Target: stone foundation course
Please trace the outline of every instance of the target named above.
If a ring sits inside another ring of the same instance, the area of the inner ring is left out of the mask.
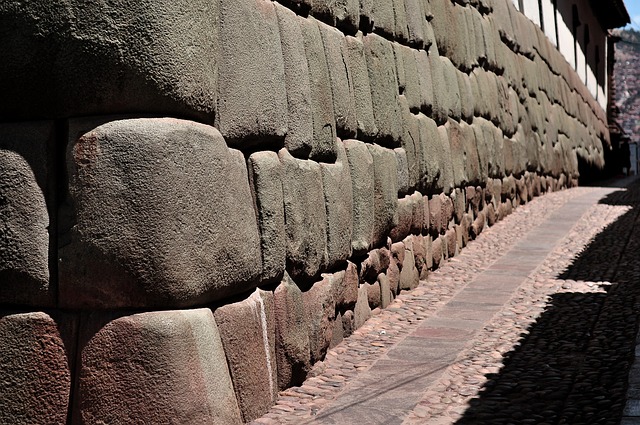
[[[0,78],[0,365],[0,422],[16,424],[247,423],[267,412],[281,390],[301,384],[314,363],[402,292],[410,290],[484,230],[536,196],[578,185],[578,160],[602,168],[609,139],[605,113],[550,41],[507,0],[453,2],[449,0],[321,1],[218,0],[213,2],[117,1],[107,4],[37,0],[24,4],[11,0],[0,4],[0,51],[5,59]]]

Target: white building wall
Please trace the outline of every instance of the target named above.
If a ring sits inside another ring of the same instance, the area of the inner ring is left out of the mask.
[[[557,0],[557,11],[554,10],[553,0],[537,0],[522,0],[522,13],[539,26],[544,28],[544,32],[551,41],[555,45],[586,86],[592,95],[605,110],[607,105],[607,70],[606,65],[607,33],[601,28],[596,16],[594,16],[587,2],[579,0]],[[577,6],[580,24],[577,28],[575,35],[573,31],[573,5]],[[589,43],[585,43],[585,28],[589,26]],[[596,46],[599,46],[600,58],[599,62],[596,61]],[[518,11],[520,9],[518,0],[512,0]],[[540,5],[542,9],[542,17],[540,11]],[[557,34],[556,31],[556,19],[557,21]]]

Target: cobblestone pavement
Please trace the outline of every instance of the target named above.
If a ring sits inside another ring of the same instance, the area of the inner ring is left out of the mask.
[[[445,263],[414,291],[402,294],[386,309],[381,311],[344,342],[330,350],[325,361],[317,364],[303,385],[281,392],[276,406],[254,423],[391,424],[619,424],[622,418],[630,366],[633,359],[640,301],[640,263],[636,257],[640,250],[640,183],[635,183],[627,189],[577,188],[540,196],[484,232],[458,255]],[[640,400],[624,409],[625,424],[636,423],[634,407],[640,412]],[[630,397],[636,395],[631,375]],[[640,388],[640,362],[637,368]]]

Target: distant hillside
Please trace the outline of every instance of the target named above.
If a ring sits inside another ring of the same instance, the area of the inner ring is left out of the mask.
[[[640,70],[640,32],[633,30],[624,30],[616,32],[621,38],[616,47],[615,81],[616,101],[620,109],[620,122],[624,129],[633,141],[640,142],[640,75],[638,75]]]

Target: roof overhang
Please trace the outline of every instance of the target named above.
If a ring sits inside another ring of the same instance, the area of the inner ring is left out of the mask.
[[[594,13],[604,29],[611,29],[625,26],[630,23],[630,17],[622,0],[589,0]]]

